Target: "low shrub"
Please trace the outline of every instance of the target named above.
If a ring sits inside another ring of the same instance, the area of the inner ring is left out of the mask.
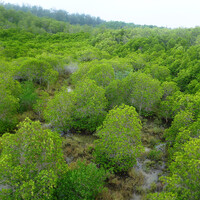
[[[66,174],[59,179],[57,188],[56,189],[56,194],[55,194],[58,200],[94,200],[99,193],[103,190],[104,182],[107,176],[107,175],[104,169],[98,168],[97,168],[95,164],[91,163],[87,165],[85,162],[82,162],[78,161],[77,164],[74,169],[69,170]]]

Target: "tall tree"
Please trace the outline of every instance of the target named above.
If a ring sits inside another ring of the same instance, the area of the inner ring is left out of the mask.
[[[103,88],[96,85],[95,81],[89,79],[85,79],[85,80],[78,83],[74,91],[68,93],[67,88],[65,88],[60,92],[48,103],[47,108],[45,112],[45,119],[53,124],[56,127],[66,132],[68,129],[74,129],[78,131],[84,131],[91,132],[95,131],[97,127],[101,124],[106,114],[107,100],[105,96],[105,91]]]
[[[163,94],[163,91],[159,81],[155,79],[154,79],[149,75],[143,74],[145,73],[141,73],[137,72],[139,73],[130,73],[124,80],[124,90],[126,91],[127,99],[129,104],[135,106],[140,114],[142,110],[148,112],[153,110],[153,106],[160,101]]]
[[[138,115],[134,107],[125,105],[120,105],[122,106],[116,107],[109,112],[104,121],[102,126],[99,127],[97,131],[97,135],[99,138],[96,142],[95,150],[94,154],[96,159],[96,162],[101,164],[106,168],[114,168],[114,171],[118,172],[119,171],[126,171],[136,163],[136,159],[142,151],[141,136],[141,123]]]

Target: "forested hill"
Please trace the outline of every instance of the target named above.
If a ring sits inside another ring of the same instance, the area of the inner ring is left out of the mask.
[[[52,18],[58,21],[61,21],[68,22],[71,24],[88,25],[92,26],[96,26],[105,22],[105,21],[101,19],[98,17],[93,17],[89,15],[83,14],[77,14],[79,13],[74,14],[70,14],[66,11],[65,10],[47,9],[43,9],[43,8],[39,6],[35,6],[23,5],[21,6],[9,3],[5,4],[2,3],[3,6],[7,9],[13,9],[17,11],[29,12],[38,17],[45,17]]]
[[[97,26],[80,25],[45,17],[38,17],[29,12],[18,11],[0,6],[0,199],[24,199],[77,200],[81,199],[90,200],[128,200],[133,199],[156,200],[200,200],[200,161],[200,27],[171,29],[154,27],[134,26],[127,26],[122,22],[109,22],[108,28],[104,23]]]
[[[43,17],[38,17],[34,15],[29,12],[18,11],[11,9],[6,9],[2,6],[0,6],[0,25],[1,29],[4,29],[17,28],[20,30],[25,30],[29,32],[35,33],[39,33],[39,34],[47,32],[49,33],[66,32],[71,32],[69,33],[84,31],[90,31],[92,28],[92,26],[84,25],[82,26],[78,24],[76,25],[72,25],[68,22],[58,21],[55,19]]]
[[[133,28],[136,27],[146,27],[153,28],[157,26],[149,25],[139,25],[132,23],[128,23],[115,21],[111,21],[107,22],[98,17],[94,17],[87,14],[77,14],[79,13],[73,14],[69,14],[66,10],[46,9],[41,8],[43,7],[37,6],[23,5],[21,6],[13,4],[7,3],[0,3],[5,8],[10,10],[11,9],[18,11],[29,12],[38,17],[43,17],[55,19],[55,20],[60,21],[67,22],[73,25],[79,24],[80,25],[87,25],[95,27],[96,26],[101,26],[107,28],[115,29],[119,29],[125,27]]]

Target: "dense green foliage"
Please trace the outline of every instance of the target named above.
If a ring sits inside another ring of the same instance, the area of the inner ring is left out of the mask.
[[[12,130],[12,128],[16,125],[17,121],[16,117],[15,116],[19,107],[19,99],[15,98],[10,92],[9,89],[7,92],[5,89],[1,88],[0,91],[0,133],[4,133],[5,131]]]
[[[159,102],[162,96],[162,89],[158,80],[151,78],[152,77],[143,73],[131,73],[126,77],[125,82],[125,86],[124,91],[126,92],[128,104],[132,105],[137,108],[137,109],[140,115],[142,110],[147,112],[152,111],[154,105]]]
[[[65,167],[61,146],[61,139],[58,134],[47,129],[43,129],[39,121],[33,123],[30,119],[25,119],[27,120],[20,124],[16,134],[4,134],[1,141],[2,145],[2,151],[0,157],[0,183],[4,189],[0,193],[1,199],[53,199],[54,186],[56,186],[58,175],[61,174]]]
[[[102,122],[106,114],[105,110],[106,108],[107,102],[104,89],[96,85],[95,82],[89,79],[87,79],[82,82],[79,82],[74,91],[68,92],[68,88],[63,88],[63,90],[55,95],[55,97],[49,102],[45,111],[45,119],[50,122],[54,126],[62,131],[66,131],[69,129],[75,129],[76,131],[80,131],[93,132]]]
[[[182,111],[178,113],[175,117],[173,122],[172,123],[171,127],[165,131],[165,136],[169,143],[172,144],[174,143],[177,135],[180,130],[180,129],[184,127],[185,128],[189,126],[192,122],[193,121],[193,117],[191,113],[187,111]]]
[[[101,164],[106,168],[114,168],[114,171],[118,172],[122,171],[126,171],[136,163],[136,159],[142,151],[141,138],[141,123],[139,119],[138,120],[138,115],[134,107],[127,106],[123,105],[110,110],[104,121],[102,126],[97,129],[97,136],[100,138],[96,142],[95,152],[94,153],[96,162]]]
[[[19,96],[21,92],[21,87],[18,81],[13,80],[13,79],[10,75],[6,74],[0,74],[0,134],[10,130],[16,126],[17,120],[16,115],[19,108]]]
[[[21,93],[19,97],[20,102],[20,106],[19,111],[22,112],[29,110],[33,108],[33,104],[35,104],[38,97],[35,91],[34,85],[33,82],[27,81],[21,84],[22,89]]]
[[[104,169],[98,169],[95,164],[91,163],[88,165],[83,162],[78,162],[77,166],[75,168],[71,169],[65,174],[60,179],[57,186],[56,193],[57,199],[62,200],[76,200],[80,199],[85,200],[94,200],[99,193],[103,190],[104,182],[106,178],[106,173]]]
[[[149,199],[199,199],[199,175],[200,97],[200,27],[187,29],[183,28],[174,29],[160,28],[152,26],[140,26],[118,22],[102,22],[99,18],[95,18],[85,15],[73,15],[61,10],[46,10],[36,6],[14,6],[7,3],[6,8],[0,5],[0,135],[0,166],[0,189],[2,185],[7,190],[0,191],[2,199],[51,199],[55,193],[55,187],[60,191],[55,194],[61,197],[74,195],[67,189],[64,194],[59,190],[63,190],[61,186],[57,187],[57,181],[63,182],[63,187],[71,187],[72,191],[79,191],[82,198],[91,199],[99,193],[103,185],[103,172],[93,164],[86,165],[82,164],[67,173],[61,169],[63,165],[62,157],[61,142],[57,133],[42,128],[39,122],[26,121],[22,122],[27,116],[34,120],[39,120],[45,123],[54,130],[65,133],[69,131],[84,134],[96,134],[97,138],[93,153],[96,162],[106,168],[113,168],[115,172],[125,172],[134,165],[142,149],[142,141],[145,146],[149,139],[155,145],[157,136],[165,142],[169,169],[169,173],[163,179],[164,191],[150,195]],[[157,121],[167,130],[153,128],[153,134],[149,136],[145,131],[145,126],[152,120]],[[147,157],[155,162],[164,154],[154,148],[148,153]],[[91,187],[90,182],[98,185],[94,191]],[[139,118],[144,121],[143,130]],[[99,178],[100,182],[96,181],[92,177]],[[77,176],[81,176],[81,181],[77,180]],[[64,173],[63,178],[57,176]],[[20,127],[15,126],[21,121]],[[17,134],[7,134],[8,131]],[[81,185],[80,182],[84,182],[85,186]],[[100,175],[96,177],[91,174]]]
[[[49,99],[49,94],[47,92],[41,91],[43,92],[40,92],[38,99],[37,99],[35,104],[33,106],[33,110],[37,113],[40,120],[43,120],[44,118],[44,111],[47,105],[47,103]]]
[[[175,153],[174,160],[170,165],[169,167],[171,175],[167,177],[163,177],[164,180],[167,184],[164,192],[163,192],[159,194],[154,194],[150,196],[150,199],[160,200],[161,199],[171,199],[180,200],[184,199],[193,200],[198,200],[200,196],[200,187],[199,182],[200,174],[199,170],[200,164],[200,138],[195,138],[184,144],[180,152]]]
[[[111,64],[106,63],[104,64],[94,61],[93,61],[88,64],[84,64],[72,75],[72,79],[75,85],[78,81],[88,78],[94,80],[98,86],[100,86],[105,87],[109,85],[112,80],[114,80],[115,75],[114,70]]]

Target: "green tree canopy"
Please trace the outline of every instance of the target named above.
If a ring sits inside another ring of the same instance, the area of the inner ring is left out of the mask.
[[[121,80],[117,79],[115,80],[114,80],[105,88],[106,92],[105,94],[107,99],[108,99],[108,105],[109,109],[111,109],[122,104],[123,103],[125,103],[124,97],[123,93],[124,95],[124,88]]]
[[[1,134],[12,129],[16,125],[17,121],[16,115],[19,107],[19,99],[13,96],[9,90],[6,90],[3,86],[1,87],[0,88],[0,134]]]
[[[142,110],[147,112],[153,110],[153,106],[160,101],[163,94],[163,91],[159,81],[155,79],[154,79],[149,75],[147,75],[143,73],[130,73],[124,80],[124,89],[126,92],[127,98],[130,105],[132,105],[137,108],[137,109],[139,113],[140,114]]]
[[[56,195],[58,199],[59,200],[78,200],[76,199],[92,200],[96,199],[97,195],[103,190],[104,182],[107,176],[106,171],[102,168],[97,168],[97,166],[93,163],[88,164],[88,165],[84,162],[82,162],[78,161],[72,169],[71,169],[65,174],[61,177],[58,183],[58,186],[56,190]]]
[[[8,73],[0,73],[0,134],[1,134],[14,128],[17,122],[17,120],[16,115],[19,108],[19,98],[21,91],[21,86],[19,82],[14,80],[10,74]]]
[[[200,126],[200,118],[198,118],[197,121],[196,121],[192,123],[188,126],[185,126],[181,128],[179,132],[178,132],[174,142],[174,145],[172,149],[169,149],[170,153],[173,152],[180,151],[182,147],[182,145],[189,141],[192,138],[198,138],[200,135],[200,130],[199,132]]]
[[[198,200],[200,196],[200,184],[199,186],[200,172],[199,170],[200,166],[200,138],[195,138],[184,144],[181,151],[175,153],[174,160],[170,165],[169,167],[171,174],[171,175],[167,177],[163,177],[163,178],[167,184],[165,190],[166,190],[173,193],[177,195],[176,199],[179,200],[185,199],[192,200]]]
[[[50,84],[55,83],[56,79],[57,80],[59,74],[56,70],[52,69],[55,67],[55,68],[57,67],[53,64],[57,65],[52,60],[48,59],[45,59],[41,57],[37,58],[29,58],[24,60],[20,66],[16,73],[16,77],[23,80],[33,81],[40,84],[45,83],[49,87]],[[50,63],[53,65],[53,66],[50,65]],[[60,70],[59,67],[58,70]],[[50,62],[52,61],[52,63]]]
[[[37,93],[35,92],[35,88],[33,82],[29,81],[24,81],[26,82],[21,83],[22,90],[20,95],[19,98],[20,106],[19,111],[22,112],[29,110],[31,110],[32,109],[34,104],[35,104],[38,97]]]
[[[78,83],[74,91],[69,93],[66,87],[60,92],[48,103],[47,108],[45,112],[45,116],[46,120],[52,123],[52,125],[66,132],[68,129],[74,129],[78,131],[87,131],[91,132],[95,131],[98,126],[101,125],[106,113],[107,100],[105,96],[105,91],[103,88],[96,85],[95,81],[89,79],[85,79],[85,80]]]
[[[79,83],[72,94],[73,95],[75,100],[74,103],[74,109],[71,116],[72,116],[72,127],[78,130],[82,130],[95,131],[97,127],[101,124],[104,119],[106,114],[107,100],[105,96],[105,91],[103,88],[96,85],[95,81],[89,79],[85,79],[83,82],[79,82]]]
[[[4,134],[1,141],[2,145],[2,151],[0,155],[0,183],[4,189],[0,193],[1,200],[2,199],[53,199],[53,192],[56,185],[57,178],[62,172],[66,166],[64,162],[62,150],[62,144],[60,136],[57,133],[47,129],[43,129],[39,121],[33,122],[27,118],[24,122],[20,123],[19,128],[15,134]]]
[[[71,115],[74,109],[74,103],[75,101],[72,94],[68,92],[67,88],[63,88],[62,91],[58,92],[54,97],[55,98],[50,99],[45,109],[44,110],[44,117],[46,121],[51,123],[52,126],[61,131],[66,131],[71,128],[72,119]]]
[[[101,164],[107,168],[114,168],[114,171],[126,171],[136,163],[136,159],[142,151],[141,136],[141,123],[138,115],[134,107],[125,105],[120,106],[115,108],[109,111],[104,121],[102,126],[99,127],[96,135],[100,138],[96,140],[95,152],[94,154],[96,158],[96,162]]]
[[[81,80],[83,80],[86,78],[88,78],[95,81],[98,86],[100,86],[104,87],[108,86],[111,81],[114,80],[115,76],[114,70],[112,66],[105,61],[105,65],[104,63],[100,63],[96,61],[95,61],[81,65],[77,71],[72,75],[72,79],[75,84]]]
[[[151,74],[151,76],[155,79],[157,79],[162,82],[168,80],[170,80],[171,79],[170,74],[170,69],[169,71],[168,67],[164,66],[158,66],[154,65],[146,69],[147,74]]]
[[[175,117],[170,128],[166,129],[164,134],[167,140],[170,145],[174,144],[176,137],[178,133],[182,129],[187,127],[193,122],[194,118],[193,114],[189,111],[185,110],[187,111],[180,111]]]

